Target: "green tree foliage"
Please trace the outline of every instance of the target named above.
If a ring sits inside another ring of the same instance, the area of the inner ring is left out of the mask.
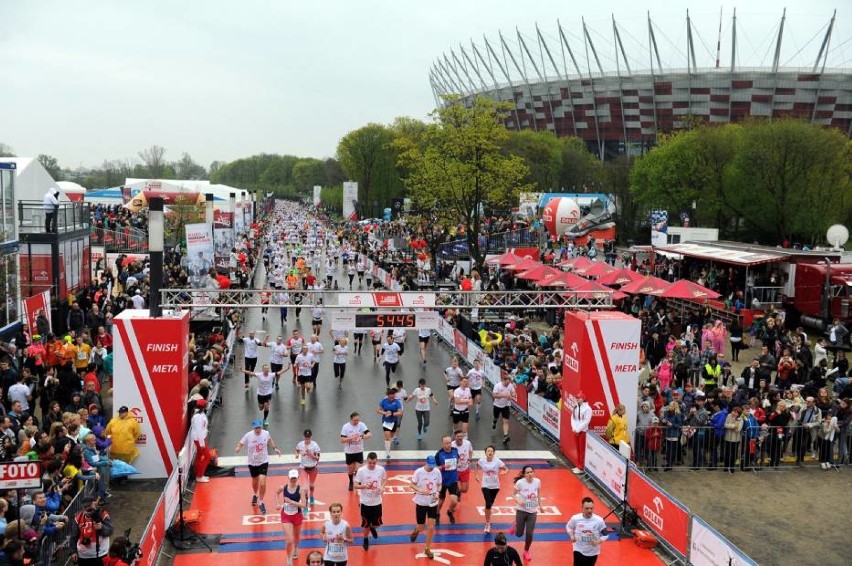
[[[326,167],[322,161],[311,158],[302,158],[291,155],[260,154],[217,165],[216,170],[211,172],[210,178],[213,183],[229,185],[237,188],[272,192],[276,197],[297,200],[309,198],[314,184],[327,185]]]
[[[558,192],[560,186],[563,161],[562,141],[549,131],[539,131],[524,130],[509,132],[508,138],[502,145],[504,154],[522,157],[530,173],[525,177],[525,182],[533,186],[535,191],[546,192]]]
[[[417,145],[407,138],[401,138],[395,145],[400,152],[399,161],[409,174],[406,180],[415,207],[422,210],[438,210],[463,224],[471,257],[480,270],[484,263],[484,253],[479,246],[478,236],[482,217],[481,208],[492,206],[510,206],[516,202],[519,191],[531,189],[525,180],[529,174],[529,169],[520,156],[506,156],[501,149],[510,135],[503,124],[509,109],[507,105],[479,96],[469,108],[453,100],[447,105],[432,112],[433,121],[423,132],[421,144]]]
[[[560,138],[562,153],[562,168],[557,187],[567,192],[579,193],[585,191],[584,187],[591,189],[598,184],[601,172],[601,162],[593,154],[589,152],[584,141],[575,137]]]
[[[145,165],[147,169],[147,174],[142,176],[156,179],[165,178],[164,174],[166,170],[166,162],[165,157],[166,149],[158,145],[154,145],[139,152],[138,155]]]
[[[38,154],[37,159],[55,181],[60,181],[64,179],[63,173],[58,161],[55,157],[45,154]]]
[[[340,214],[342,213],[343,189],[342,184],[322,188],[320,197],[322,205],[326,210]]]
[[[324,162],[326,180],[325,184],[332,186],[341,185],[347,178],[338,160],[333,158],[327,158]]]
[[[640,226],[647,226],[647,212],[636,199],[630,189],[630,176],[633,162],[625,154],[602,163],[599,186],[602,193],[614,195],[616,204],[615,219],[618,237],[624,242],[632,241],[639,241],[643,236],[647,237],[648,231],[641,235],[639,233]]]
[[[195,162],[187,152],[183,152],[181,159],[172,164],[175,171],[175,178],[185,180],[198,180],[207,178],[207,172],[203,166]]]
[[[318,159],[310,158],[299,159],[293,167],[292,172],[292,183],[298,193],[312,194],[313,186],[318,185],[322,186],[327,180],[324,162]]]
[[[397,166],[397,151],[393,143],[398,137],[390,127],[372,123],[346,134],[340,141],[337,150],[337,157],[344,171],[351,180],[357,181],[359,190],[358,201],[360,207],[367,215],[376,216],[382,208],[390,205],[391,198],[402,196],[405,190]]]
[[[15,150],[9,145],[4,143],[0,143],[0,157],[16,157]]]

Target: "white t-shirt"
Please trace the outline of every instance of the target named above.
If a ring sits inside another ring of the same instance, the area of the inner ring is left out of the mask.
[[[404,402],[408,395],[407,391],[403,388],[400,388],[394,396],[395,399],[400,401],[400,406],[402,411],[404,411]]]
[[[540,479],[534,478],[530,483],[526,478],[522,478],[515,483],[515,487],[522,503],[516,503],[516,509],[530,513],[537,513],[539,506],[539,493],[541,484]]]
[[[453,391],[454,407],[454,411],[468,411],[470,406],[470,405],[463,402],[472,398],[471,390],[468,388],[458,387]]]
[[[259,372],[254,372],[254,375],[257,379],[257,395],[261,396],[272,395],[274,384],[275,374],[271,372],[267,373]]]
[[[301,468],[313,468],[317,466],[319,460],[320,448],[316,441],[311,440],[307,445],[304,440],[297,443],[296,450],[299,453]]]
[[[270,439],[270,435],[268,431],[262,429],[258,435],[252,430],[244,435],[241,441],[246,447],[248,460],[248,464],[252,466],[258,466],[269,462],[268,443]]]
[[[304,338],[300,337],[293,337],[288,338],[287,344],[290,349],[290,354],[294,356],[300,354],[304,343]]]
[[[314,363],[314,359],[311,353],[307,353],[303,354],[296,355],[295,363],[298,369],[298,375],[305,376],[310,376],[312,367]]]
[[[330,519],[325,522],[326,545],[322,560],[332,562],[348,562],[348,552],[347,545],[345,541],[346,531],[349,526],[347,521],[341,519],[339,524],[335,525]]]
[[[341,364],[346,363],[346,358],[348,354],[348,347],[344,346],[337,344],[339,345],[334,346],[333,351],[334,353],[333,362],[337,364]]]
[[[473,457],[473,451],[472,444],[467,439],[463,439],[462,444],[458,445],[454,440],[451,447],[455,447],[459,454],[459,458],[457,468],[458,472],[463,472],[469,469],[472,457]]]
[[[445,369],[445,377],[447,382],[447,386],[458,387],[460,384],[460,380],[464,374],[463,370],[459,367],[450,366]]]
[[[258,351],[258,346],[262,344],[260,340],[246,336],[242,339],[244,347],[244,358],[257,358],[259,354]]]
[[[324,308],[320,307],[312,307],[311,312],[312,320],[317,321],[318,321],[322,320],[324,313]]]
[[[429,494],[414,493],[413,502],[418,505],[433,507],[437,506],[438,502],[438,495],[440,491],[442,483],[442,478],[440,470],[435,466],[431,471],[427,471],[424,467],[419,467],[412,476],[412,482],[416,485],[418,489],[427,490]]]
[[[308,342],[308,351],[313,357],[315,363],[319,363],[321,355],[324,353],[324,348],[322,344],[319,341],[315,342]]]
[[[418,330],[418,337],[421,338],[427,338],[431,336],[431,330],[427,329],[422,329]]]
[[[500,489],[500,480],[499,473],[504,464],[500,459],[495,457],[490,463],[484,455],[478,460],[478,465],[482,473],[482,488],[491,489]]]
[[[392,336],[395,343],[399,344],[405,342],[406,332],[404,329],[396,328],[392,332]]]
[[[359,500],[362,505],[375,506],[382,504],[382,493],[384,485],[387,480],[387,475],[384,467],[377,465],[374,470],[370,470],[366,465],[358,469],[353,480],[363,485],[370,486],[358,490]]]
[[[419,387],[412,392],[415,398],[415,411],[430,411],[430,399],[432,395],[431,389],[427,387],[423,388]]]
[[[352,425],[351,422],[347,422],[341,429],[341,437],[348,438],[356,434],[362,437],[358,440],[348,440],[344,445],[344,452],[350,454],[355,454],[363,452],[363,437],[368,431],[368,429],[364,423],[360,422],[356,425]]]
[[[270,351],[270,358],[269,360],[270,364],[284,365],[285,361],[285,357],[288,355],[289,351],[288,347],[283,343],[280,344],[276,343],[271,346]]]
[[[505,386],[501,380],[492,388],[492,396],[494,397],[493,404],[494,407],[501,408],[509,407],[515,394],[515,386],[510,382]],[[510,395],[510,397],[504,398],[498,398],[498,395]]]
[[[384,361],[390,364],[394,364],[399,362],[400,346],[394,342],[390,344],[386,343],[382,346],[382,350],[384,355]]]
[[[483,386],[484,371],[473,368],[467,372],[467,376],[469,379],[469,384],[471,389],[477,390],[481,390]]]
[[[595,556],[600,554],[600,546],[592,543],[601,538],[601,533],[607,528],[605,523],[600,516],[594,514],[588,519],[581,513],[572,516],[570,520],[566,523],[566,530],[573,541],[573,550],[585,556]]]

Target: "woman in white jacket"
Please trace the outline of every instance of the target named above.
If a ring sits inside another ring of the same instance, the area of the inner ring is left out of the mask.
[[[824,470],[831,470],[833,454],[833,447],[835,436],[840,431],[839,427],[837,417],[827,412],[822,414],[822,421],[818,429],[817,433],[820,443],[820,448],[819,452],[821,467]]]

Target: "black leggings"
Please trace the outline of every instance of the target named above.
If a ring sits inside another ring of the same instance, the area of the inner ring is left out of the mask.
[[[491,509],[495,501],[499,491],[499,489],[487,488],[481,488],[485,503],[485,509]]]
[[[584,555],[577,551],[573,551],[573,556],[574,560],[573,561],[574,566],[594,566],[599,555],[589,556]]]
[[[254,372],[257,364],[258,358],[254,358],[244,357],[244,364],[245,370],[250,372]],[[250,380],[250,376],[246,373],[244,376],[244,383],[249,385]]]
[[[341,363],[333,362],[333,369],[335,378],[343,379],[345,374],[346,368],[346,363]]]
[[[418,434],[425,433],[430,424],[430,410],[424,411],[416,410],[415,412],[417,420],[417,430]]]

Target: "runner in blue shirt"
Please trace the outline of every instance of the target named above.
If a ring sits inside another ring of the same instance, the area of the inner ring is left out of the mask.
[[[459,458],[458,450],[452,444],[452,439],[449,435],[442,438],[442,449],[435,453],[435,457],[437,465],[441,472],[442,478],[442,486],[439,496],[437,525],[440,520],[440,514],[447,492],[450,492],[450,502],[447,514],[451,524],[455,524],[455,518],[454,514],[458,501],[459,490],[458,485],[458,472],[457,470]]]
[[[381,415],[382,421],[382,428],[384,435],[384,443],[386,451],[385,458],[389,461],[392,440],[395,433],[399,426],[399,420],[403,413],[402,401],[395,398],[397,392],[397,388],[388,388],[386,391],[386,397],[379,402],[376,412]]]

